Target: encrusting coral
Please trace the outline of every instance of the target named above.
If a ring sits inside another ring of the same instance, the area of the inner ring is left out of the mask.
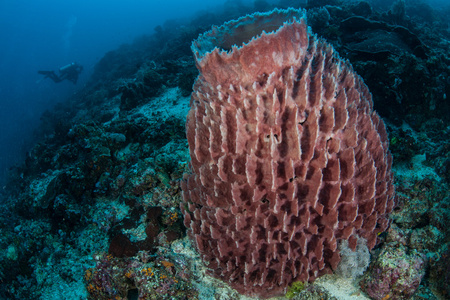
[[[341,240],[348,240],[350,248],[355,249],[359,237],[366,239],[369,250],[375,246],[378,234],[386,229],[389,223],[387,216],[394,206],[393,176],[391,170],[391,157],[384,123],[373,110],[371,95],[360,77],[355,74],[349,63],[339,58],[330,45],[309,32],[304,19],[304,11],[292,9],[276,10],[268,13],[257,13],[232,21],[203,34],[193,42],[192,47],[200,74],[195,83],[187,123],[187,134],[190,150],[192,174],[186,175],[182,185],[184,202],[181,206],[189,235],[214,276],[227,282],[240,293],[266,298],[284,293],[288,285],[295,281],[310,281],[335,269],[340,259],[337,243]]]

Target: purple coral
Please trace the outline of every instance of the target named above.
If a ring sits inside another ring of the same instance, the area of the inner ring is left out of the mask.
[[[367,271],[361,283],[361,288],[372,298],[376,300],[387,299],[408,299],[414,294],[420,283],[425,273],[425,266],[426,256],[418,252],[407,254],[404,246],[399,245],[395,248],[385,247],[380,254],[377,259],[373,262],[369,271]]]

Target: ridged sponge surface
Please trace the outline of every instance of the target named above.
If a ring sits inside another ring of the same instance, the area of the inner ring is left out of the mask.
[[[214,28],[194,41],[192,46],[200,74],[194,86],[187,122],[187,131],[191,160],[191,174],[186,174],[182,185],[184,202],[181,206],[190,237],[213,275],[228,283],[240,293],[264,298],[284,293],[288,285],[294,281],[311,281],[337,267],[340,257],[337,245],[340,240],[348,240],[349,247],[355,249],[358,237],[366,238],[369,250],[375,246],[378,234],[388,227],[387,215],[393,208],[394,190],[387,136],[384,123],[374,111],[370,93],[360,77],[356,75],[349,63],[340,58],[329,44],[310,33],[303,18],[304,11],[290,9],[250,15]]]

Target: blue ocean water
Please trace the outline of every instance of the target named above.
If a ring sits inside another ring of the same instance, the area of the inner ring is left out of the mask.
[[[129,43],[139,36],[154,33],[154,27],[172,19],[183,19],[191,17],[197,11],[215,9],[226,1],[176,0],[159,1],[151,0],[112,1],[100,0],[93,1],[23,0],[1,0],[0,5],[0,184],[3,184],[8,168],[24,159],[27,151],[33,141],[33,131],[38,125],[41,114],[58,102],[62,102],[86,83],[94,65],[101,59],[106,52],[114,49],[124,43]],[[43,76],[38,74],[37,70],[55,70],[74,61],[85,67],[76,86],[67,80],[57,85],[48,79],[42,80]]]

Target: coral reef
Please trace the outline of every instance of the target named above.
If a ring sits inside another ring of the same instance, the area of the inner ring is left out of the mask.
[[[348,239],[350,247],[355,250],[358,237],[366,238],[369,250],[375,246],[378,234],[388,227],[387,215],[394,205],[393,183],[387,137],[384,124],[373,110],[371,96],[366,86],[345,61],[340,60],[329,45],[308,32],[300,11],[291,9],[250,15],[212,29],[195,40],[192,47],[200,73],[195,85],[186,127],[193,174],[186,176],[186,182],[182,184],[185,203],[182,207],[188,232],[214,276],[222,279],[242,293],[267,297],[282,294],[290,283],[297,280],[310,281],[336,268],[340,259],[337,242]]]
[[[166,296],[175,299],[249,299],[212,276],[185,232],[180,205],[182,194],[179,182],[188,169],[189,153],[185,132],[185,119],[189,109],[189,96],[198,73],[190,48],[192,40],[215,24],[220,24],[258,10],[307,6],[308,23],[312,30],[333,45],[343,58],[348,59],[370,89],[375,109],[384,120],[389,137],[398,206],[390,213],[390,230],[377,236],[378,243],[370,252],[371,263],[362,278],[367,289],[392,287],[403,298],[436,300],[450,298],[450,225],[450,130],[449,31],[448,8],[435,9],[422,1],[381,0],[367,1],[317,0],[281,0],[277,1],[256,1],[253,5],[238,1],[228,1],[219,9],[200,12],[191,19],[167,21],[148,34],[107,53],[100,59],[88,84],[41,116],[42,123],[36,130],[35,142],[23,163],[12,168],[9,183],[0,190],[0,299],[96,299],[100,298],[159,299]],[[360,277],[337,272],[309,283],[297,281],[290,285],[288,296],[294,299],[369,299],[360,288]],[[367,256],[367,251],[355,252],[345,247],[344,238],[341,253],[344,268]],[[378,40],[379,55],[367,53],[369,40]],[[405,280],[398,280],[389,285],[385,279],[394,279],[397,274],[405,274]],[[345,26],[356,21],[364,28]],[[392,299],[394,293],[384,293],[384,299]],[[384,270],[383,276],[377,277],[377,270]],[[386,39],[376,38],[379,31]]]
[[[117,299],[131,299],[135,293],[135,298],[152,300],[193,299],[197,298],[198,293],[184,276],[186,275],[181,265],[160,258],[156,258],[145,257],[145,252],[141,252],[134,258],[125,260],[116,258],[112,256],[102,256],[96,257],[96,264],[95,268],[87,269],[84,276],[86,283],[88,294],[88,299],[98,300]]]
[[[23,279],[10,286],[3,299],[31,297],[35,299],[51,294],[58,298],[56,291],[47,287],[52,285],[50,279],[57,285],[71,278],[78,278],[71,283],[70,297],[85,299],[88,293],[91,299],[109,299],[114,293],[125,298],[128,292],[133,289],[144,295],[142,299],[151,298],[138,278],[126,278],[124,270],[129,267],[129,259],[134,257],[136,266],[158,265],[157,257],[152,257],[159,249],[168,247],[175,240],[184,236],[181,214],[178,208],[181,198],[178,182],[186,167],[187,153],[182,116],[187,112],[188,100],[180,101],[178,108],[169,113],[164,110],[164,120],[155,108],[167,102],[173,105],[182,98],[180,89],[174,88],[152,98],[153,102],[143,104],[122,118],[117,111],[111,110],[112,119],[92,121],[88,115],[85,120],[66,127],[64,138],[52,134],[45,142],[47,146],[38,145],[31,150],[26,167],[12,178],[19,194],[11,198],[12,212],[19,217],[12,225],[16,236],[6,237],[7,258],[9,262],[1,267],[6,270],[17,269],[16,273],[8,271],[11,275],[19,273]],[[153,282],[151,288],[153,299],[159,299],[156,290],[171,286],[174,291],[171,295],[173,299],[182,298],[194,291],[186,287],[187,282],[177,279],[178,283],[169,284],[170,279],[166,273],[160,273],[165,278]],[[90,288],[91,281],[83,282],[83,272],[89,268],[100,274],[114,270],[99,288],[94,290]],[[101,258],[92,261],[92,257],[105,257],[109,253],[108,269]],[[146,252],[149,259],[145,262],[139,258],[139,252]],[[120,107],[120,98],[113,95],[116,107]],[[172,259],[160,254],[159,260],[168,261]],[[24,285],[27,281],[26,297],[20,286]],[[82,111],[74,115],[72,120],[81,118]],[[47,280],[41,278],[48,273],[55,273]],[[58,269],[52,270],[52,264],[62,264]],[[184,293],[174,292],[183,286]],[[113,101],[104,103],[105,107],[112,105]],[[127,121],[132,114],[134,122]],[[78,267],[71,268],[72,263]],[[84,286],[88,287],[83,294]]]
[[[407,254],[404,246],[399,245],[397,248],[384,248],[377,258],[372,264],[370,271],[366,273],[361,283],[362,288],[371,298],[376,300],[389,299],[408,299],[414,294],[420,283],[425,273],[425,268],[424,266],[426,259],[425,255],[418,253],[411,253]]]
[[[440,49],[449,48],[448,32],[438,27],[448,28],[445,12],[438,13],[422,1],[375,1],[370,3],[361,1],[310,1],[311,8],[308,12],[308,18],[315,22],[309,23],[315,32],[330,41],[339,53],[349,59],[355,69],[364,79],[375,99],[374,107],[379,114],[400,126],[406,119],[410,126],[417,130],[426,119],[437,118],[449,121],[450,107],[446,99],[450,87],[447,74],[449,74],[449,53]],[[393,4],[386,12],[378,8],[389,2]],[[420,13],[418,7],[422,7]],[[319,22],[315,20],[327,20]]]

